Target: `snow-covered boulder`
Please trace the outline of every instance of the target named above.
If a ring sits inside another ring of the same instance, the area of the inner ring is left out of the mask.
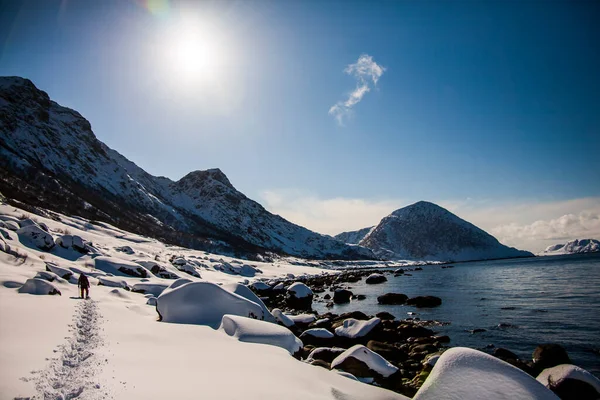
[[[253,282],[250,286],[255,290],[260,293],[261,292],[265,292],[271,290],[271,288],[267,283],[260,281],[255,281],[257,282]]]
[[[368,320],[358,320],[353,318],[349,318],[344,320],[343,324],[335,329],[335,334],[338,336],[350,338],[358,338],[366,336],[378,325],[379,325],[381,321],[378,317],[374,317]]]
[[[51,249],[56,245],[52,236],[37,225],[28,225],[21,228],[16,231],[22,241],[28,241],[36,247],[42,250],[46,251]]]
[[[240,275],[246,277],[253,277],[256,275],[257,271],[255,268],[249,265],[242,265],[239,272]]]
[[[20,229],[20,227],[18,223],[16,221],[6,220],[4,223],[7,229],[12,231],[16,231]]]
[[[384,275],[377,273],[373,273],[366,278],[365,283],[370,284],[376,284],[385,282],[387,279]]]
[[[132,286],[131,289],[132,292],[147,294],[151,294],[157,298],[163,291],[169,287],[169,285],[165,283],[160,283],[140,282],[142,283],[137,283]]]
[[[19,220],[18,223],[21,228],[27,227],[30,226],[37,226],[41,228],[41,227],[37,222],[30,218],[24,218],[26,219]]]
[[[149,297],[146,303],[147,305],[156,306],[157,302],[157,298],[155,297]]]
[[[73,273],[70,269],[63,268],[55,264],[50,262],[46,262],[46,270],[53,273],[66,280],[70,280],[73,275]]]
[[[565,395],[577,393],[579,399],[596,399],[600,398],[600,380],[589,372],[577,366],[569,364],[564,364],[545,369],[537,376],[536,380],[551,390],[561,398],[570,398]]]
[[[95,269],[118,276],[130,276],[140,278],[146,278],[151,276],[150,271],[138,264],[133,262],[112,257],[104,256],[94,258]]]
[[[122,252],[126,254],[131,255],[135,254],[135,251],[129,246],[126,245],[124,246],[115,247],[115,250],[119,252]]]
[[[38,295],[61,295],[60,290],[53,284],[45,280],[37,278],[28,279],[22,287],[17,291],[20,293],[24,293]]]
[[[171,283],[171,285],[167,288],[170,289],[174,289],[187,283],[194,282],[190,279],[186,278],[180,278]]]
[[[67,283],[67,281],[63,279],[56,274],[51,272],[45,271],[39,271],[34,278],[38,279],[42,279],[51,282],[63,283]]]
[[[303,346],[302,341],[295,336],[290,330],[275,324],[234,315],[224,315],[219,329],[243,342],[258,343],[276,346],[286,349],[292,355],[299,351]]]
[[[299,310],[309,310],[312,308],[313,292],[308,286],[300,282],[296,282],[289,286],[286,292],[286,303],[288,307]]]
[[[126,281],[116,277],[104,276],[97,276],[98,281],[98,285],[101,286],[114,287],[118,288],[122,288],[126,290],[130,290],[130,289]]]
[[[547,400],[558,400],[557,396],[528,374],[513,366],[497,358],[482,352],[467,348],[455,347],[444,352],[438,360],[423,385],[413,399],[418,400],[429,400],[433,399],[446,400],[456,399],[469,400],[487,399],[510,400],[516,399]]]
[[[322,328],[313,328],[305,331],[301,334],[301,338],[304,336],[310,336],[318,338],[328,339],[334,337],[333,333],[332,333],[326,329]]]
[[[61,235],[56,240],[56,244],[64,248],[71,248],[81,253],[86,253],[87,251],[84,241],[80,236],[74,235]]]
[[[346,349],[337,347],[317,347],[311,351],[306,360],[308,362],[315,360],[320,360],[326,362],[330,364],[335,358],[341,354],[346,351]]]
[[[317,319],[315,315],[306,313],[307,314],[289,315],[288,314],[288,318],[292,320],[295,324],[303,324],[307,325],[313,322]]]
[[[156,276],[165,279],[177,279],[181,277],[174,272],[169,270],[166,266],[162,265],[155,261],[151,260],[135,260],[135,262],[141,265],[152,272]]]
[[[13,222],[17,224],[18,226],[19,219],[15,217],[8,215],[0,215],[0,221],[7,222]]]
[[[185,262],[187,263],[181,264],[173,264],[177,270],[198,278],[201,278],[201,276],[195,265]]]
[[[223,315],[229,314],[263,320],[264,316],[261,306],[241,296],[231,292],[213,283],[205,282],[191,282],[163,292],[157,299],[157,311],[161,320],[167,322],[194,324],[201,324],[215,326],[220,324]]]
[[[272,314],[276,319],[278,322],[287,327],[291,327],[295,325],[294,321],[287,315],[282,312],[279,308],[276,308],[272,310]]]
[[[4,238],[0,236],[0,251],[7,253],[11,252],[10,251],[10,245],[9,245],[5,242]]]
[[[253,292],[246,286],[241,284],[236,283],[232,283],[223,285],[222,287],[229,291],[241,296],[259,305],[263,310],[264,316],[264,320],[268,322],[276,322],[275,318],[268,309],[262,300]]]
[[[391,364],[381,356],[362,345],[355,345],[342,353],[333,360],[331,364],[331,369],[340,369],[360,378],[373,377],[377,376],[388,377],[398,371],[398,368]]]

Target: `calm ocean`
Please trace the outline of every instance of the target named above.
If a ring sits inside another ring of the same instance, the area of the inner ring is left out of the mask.
[[[543,257],[453,264],[454,268],[443,269],[439,266],[423,266],[423,271],[411,272],[412,276],[388,277],[388,281],[382,284],[366,285],[363,281],[350,285],[354,294],[365,294],[368,299],[326,309],[323,302],[312,305],[320,314],[330,310],[335,313],[359,310],[372,315],[385,310],[400,318],[407,318],[410,311],[418,313],[419,318],[451,322],[449,326],[432,328],[440,333],[450,335],[452,346],[464,346],[483,350],[488,344],[509,349],[524,359],[531,359],[531,355],[536,346],[543,343],[558,343],[566,348],[573,362],[600,377],[600,253],[579,255]],[[377,296],[388,292],[404,293],[410,297],[421,295],[433,295],[442,298],[443,303],[440,307],[429,309],[419,309],[407,306],[385,306],[377,304]],[[467,331],[482,327],[486,332],[472,334]]]

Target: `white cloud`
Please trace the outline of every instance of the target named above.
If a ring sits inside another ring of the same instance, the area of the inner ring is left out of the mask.
[[[348,65],[344,70],[345,73],[354,76],[357,81],[356,88],[350,93],[345,101],[339,101],[329,109],[329,114],[334,116],[338,124],[342,125],[345,118],[350,115],[353,107],[362,100],[365,94],[371,90],[371,83],[374,87],[386,69],[379,65],[368,54],[364,54],[359,57],[356,63]]]
[[[600,239],[600,198],[593,197],[559,201],[498,201],[478,199],[432,201],[490,233],[503,243],[507,245],[536,252],[541,251],[550,245],[574,239],[592,238]],[[326,199],[315,195],[297,190],[267,190],[260,195],[267,209],[293,222],[315,231],[332,235],[375,225],[384,217],[397,209],[412,203],[406,199],[387,199],[381,200],[339,197]]]

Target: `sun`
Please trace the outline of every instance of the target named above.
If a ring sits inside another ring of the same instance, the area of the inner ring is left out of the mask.
[[[183,19],[171,28],[165,38],[165,56],[164,61],[168,67],[169,73],[174,75],[176,79],[187,84],[198,84],[209,85],[216,82],[221,78],[223,66],[226,61],[226,53],[223,49],[222,38],[218,29],[214,25],[200,19]]]

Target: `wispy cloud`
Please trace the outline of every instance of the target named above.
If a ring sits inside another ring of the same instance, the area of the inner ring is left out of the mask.
[[[356,63],[348,65],[344,70],[345,73],[351,75],[356,78],[357,82],[356,87],[353,91],[349,93],[348,98],[344,101],[339,101],[329,109],[329,114],[334,116],[339,125],[343,125],[344,120],[350,114],[353,107],[362,100],[365,94],[369,92],[377,83],[380,77],[384,74],[385,68],[376,63],[371,56],[364,54],[358,58]]]
[[[504,244],[538,253],[550,245],[574,239],[592,238],[600,239],[600,197],[590,197],[561,201],[502,201],[478,199],[454,200],[431,200],[436,203],[493,235]],[[269,211],[276,213],[293,222],[318,232],[334,235],[346,231],[355,230],[374,225],[393,211],[415,202],[408,199],[370,199],[337,197],[333,198],[325,198],[309,193],[293,189],[266,190],[261,194],[262,202]]]

